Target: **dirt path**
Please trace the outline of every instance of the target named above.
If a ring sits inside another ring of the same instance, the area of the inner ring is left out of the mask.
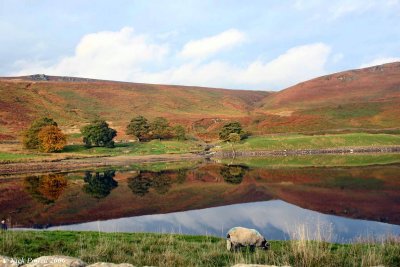
[[[157,162],[166,162],[188,160],[202,159],[202,156],[194,154],[164,154],[162,155],[153,155],[131,156],[102,157],[78,159],[71,159],[48,162],[13,163],[0,164],[0,175],[17,174],[22,174],[44,172],[66,171],[79,170],[95,167],[118,166],[128,165],[136,163]]]

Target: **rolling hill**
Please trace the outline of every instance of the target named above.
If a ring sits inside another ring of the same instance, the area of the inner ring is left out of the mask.
[[[269,117],[261,121],[259,128],[271,132],[283,132],[292,131],[296,132],[334,130],[364,130],[400,128],[400,111],[399,107],[400,101],[400,63],[396,62],[362,69],[346,71],[325,76],[301,83],[264,98],[255,113]]]
[[[313,133],[353,131],[370,131],[377,132],[399,130],[400,123],[400,63],[397,62],[363,69],[346,71],[321,77],[295,85],[279,92],[252,91],[246,90],[232,90],[212,88],[118,82],[69,77],[38,75],[0,78],[0,140],[17,139],[21,131],[26,128],[34,118],[47,115],[54,118],[68,134],[78,133],[81,126],[97,117],[105,118],[119,132],[118,139],[126,139],[124,132],[125,127],[132,117],[141,114],[151,119],[163,115],[174,124],[179,123],[185,125],[192,134],[204,139],[216,139],[218,130],[226,121],[237,120],[244,124],[246,128],[255,134],[281,133],[292,132]]]

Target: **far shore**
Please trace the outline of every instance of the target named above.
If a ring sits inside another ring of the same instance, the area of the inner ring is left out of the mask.
[[[331,155],[352,154],[389,154],[400,153],[400,146],[387,146],[383,147],[355,147],[323,149],[281,150],[232,151],[220,151],[214,152],[198,151],[190,153],[174,154],[146,155],[127,155],[105,156],[78,158],[72,158],[52,160],[40,160],[21,162],[6,162],[0,163],[0,175],[22,174],[48,172],[59,172],[83,170],[91,168],[114,167],[140,163],[170,162],[185,161],[201,160],[214,158],[219,159],[224,159],[262,157],[293,156]]]
[[[57,172],[79,170],[96,167],[106,167],[121,166],[138,163],[164,162],[168,162],[203,159],[204,157],[200,155],[192,153],[187,153],[183,154],[169,154],[153,155],[131,156],[109,156],[93,157],[77,159],[63,159],[55,161],[44,161],[26,162],[4,163],[0,163],[0,174],[4,175],[15,174],[37,173],[44,172]]]

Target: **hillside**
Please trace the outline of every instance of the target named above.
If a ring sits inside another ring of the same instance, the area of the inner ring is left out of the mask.
[[[140,114],[151,119],[158,116],[163,116],[175,123],[183,124],[192,132],[200,137],[215,125],[219,126],[228,120],[247,120],[255,104],[270,93],[258,91],[247,91],[178,86],[158,85],[91,80],[78,78],[43,76],[29,76],[4,79],[0,79],[0,127],[2,139],[14,139],[16,133],[27,127],[34,118],[45,115],[53,117],[63,128],[67,133],[77,133],[82,125],[99,116],[105,119],[118,130],[119,134],[118,138],[124,138],[124,130],[131,118]]]
[[[262,116],[268,116],[259,125],[260,130],[265,129],[270,132],[301,131],[342,130],[349,129],[387,129],[400,127],[400,111],[398,107],[400,103],[400,62],[396,62],[362,69],[346,71],[325,76],[301,83],[264,98],[256,112]]]
[[[132,117],[141,114],[151,119],[158,116],[164,116],[174,123],[184,124],[193,135],[206,139],[216,138],[218,130],[226,121],[237,120],[244,124],[246,128],[255,134],[281,133],[294,132],[311,133],[365,131],[378,132],[399,131],[400,124],[400,62],[362,69],[346,71],[321,77],[301,83],[276,93],[260,91],[232,90],[210,88],[118,82],[69,77],[40,75],[0,78],[0,140],[17,139],[21,131],[26,128],[34,118],[46,115],[54,118],[68,134],[78,133],[81,126],[98,116],[107,120],[119,133],[117,139],[128,139],[124,134],[125,127]]]

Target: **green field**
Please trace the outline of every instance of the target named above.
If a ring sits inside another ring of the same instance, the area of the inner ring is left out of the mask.
[[[116,143],[114,148],[98,147],[86,148],[83,144],[75,145],[67,145],[60,153],[39,153],[38,151],[30,150],[23,150],[19,153],[3,152],[0,151],[0,163],[23,162],[27,162],[33,160],[37,161],[44,160],[59,160],[69,158],[78,158],[94,156],[117,156],[124,155],[128,156],[149,155],[172,154],[181,154],[200,151],[203,149],[200,143],[193,141],[183,141],[169,140],[165,141],[153,140],[152,141],[139,143]]]
[[[15,162],[22,161],[26,161],[34,158],[38,156],[39,155],[33,154],[22,154],[18,153],[2,152],[0,150],[0,163]]]
[[[232,159],[221,159],[220,162],[228,164],[244,164],[250,167],[259,168],[269,168],[274,167],[278,168],[293,167],[309,167],[314,166],[323,167],[346,166],[362,166],[375,165],[396,164],[400,163],[400,154],[346,154],[344,155],[311,155],[289,156],[254,157],[244,158],[236,158],[232,163]]]
[[[19,258],[34,258],[45,255],[64,255],[77,257],[88,263],[100,262],[129,263],[138,266],[148,265],[153,266],[228,266],[239,263],[265,264],[299,266],[400,266],[400,244],[393,239],[384,242],[372,243],[367,242],[344,245],[313,241],[270,241],[271,247],[270,251],[257,250],[253,252],[245,250],[235,253],[226,251],[225,239],[215,237],[167,234],[133,233],[109,233],[87,232],[51,231],[9,231],[0,233],[0,255]]]
[[[232,145],[235,151],[279,150],[313,149],[355,147],[369,147],[392,146],[400,145],[400,135],[387,134],[349,133],[347,134],[315,135],[286,135],[254,136]],[[61,159],[66,157],[115,156],[123,155],[130,156],[150,155],[173,154],[179,154],[203,151],[204,147],[200,142],[189,140],[185,141],[171,140],[153,140],[149,142],[116,143],[115,148],[98,147],[86,148],[83,144],[71,145],[67,145],[60,153],[46,154],[22,149],[20,153],[0,152],[0,163],[28,161],[32,159],[40,160],[53,159]],[[345,158],[341,156],[331,157],[328,161],[344,161],[349,165],[362,165],[369,162],[370,157],[355,157]],[[320,162],[317,156],[312,158],[303,157],[298,164],[289,159],[281,161],[296,165],[310,165],[315,164],[326,165]],[[232,147],[230,143],[224,142],[220,142],[214,150],[232,151]],[[311,163],[301,163],[305,160]],[[295,161],[300,160],[297,157]],[[333,165],[329,162],[327,165]],[[271,161],[275,161],[272,157]]]
[[[247,139],[243,140],[238,143],[233,145],[235,150],[240,151],[265,150],[283,150],[312,149],[337,148],[348,147],[368,147],[391,146],[400,145],[400,135],[384,134],[352,133],[347,134],[317,135],[310,136],[306,135],[259,136],[250,137]],[[231,145],[227,143],[221,143],[221,150],[227,150],[231,151],[232,149]]]
[[[153,140],[149,142],[121,143],[116,143],[115,147],[113,148],[100,147],[86,148],[82,145],[69,145],[65,147],[62,153],[71,153],[93,155],[104,155],[108,156],[127,155],[149,155],[172,154],[179,154],[193,152],[201,150],[203,148],[198,143],[190,141],[185,141],[167,140],[165,141]]]

